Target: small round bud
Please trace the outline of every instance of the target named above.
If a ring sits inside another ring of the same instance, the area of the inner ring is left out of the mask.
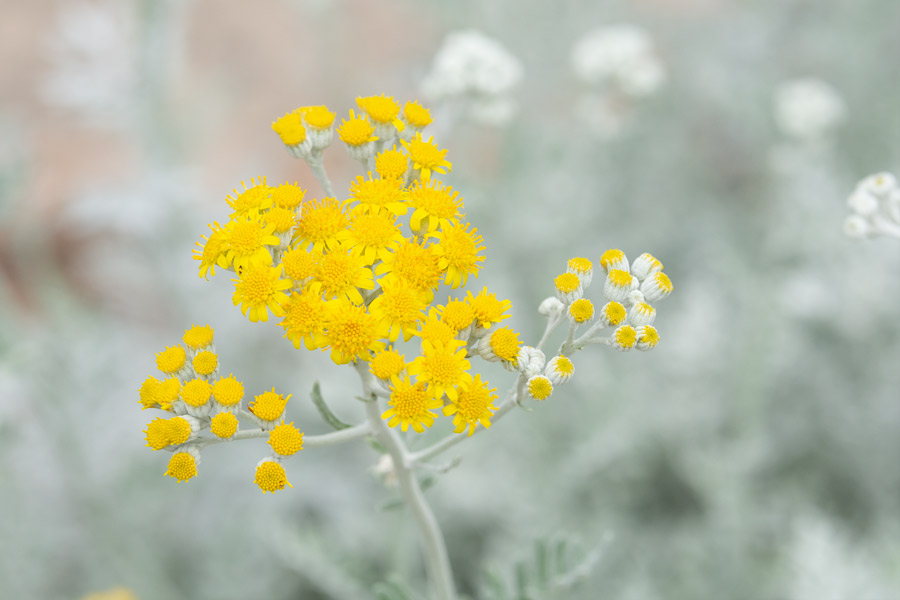
[[[285,471],[282,465],[277,461],[275,457],[267,457],[259,462],[256,467],[255,482],[263,492],[272,492],[283,489],[286,486],[293,487],[287,479]]]
[[[581,282],[583,289],[588,287],[592,281],[593,271],[593,264],[589,259],[581,257],[570,258],[567,264],[567,272],[572,273],[578,276]]]
[[[544,373],[554,386],[562,385],[568,381],[574,373],[574,365],[570,359],[562,355],[558,355],[551,359],[547,364]]]
[[[623,325],[614,330],[611,340],[612,346],[621,351],[627,351],[634,347],[637,340],[637,334],[635,328],[629,325]]]
[[[867,238],[871,230],[870,226],[866,219],[858,214],[854,214],[847,217],[844,222],[843,229],[844,233],[849,237],[857,239]]]
[[[666,274],[661,271],[645,279],[641,285],[640,289],[648,302],[655,302],[669,295],[673,290],[673,284]]]
[[[538,309],[539,314],[548,317],[553,317],[559,314],[565,307],[563,303],[559,299],[555,297],[549,297],[543,300],[539,306]]]
[[[643,253],[633,261],[631,268],[632,274],[640,280],[644,280],[650,275],[662,270],[663,266],[661,262],[652,255],[648,253]]]
[[[570,323],[576,326],[590,321],[594,315],[594,308],[592,302],[584,297],[576,300],[570,304],[567,312],[567,316]]]
[[[873,215],[878,211],[878,199],[871,193],[864,189],[857,189],[847,198],[847,204],[852,211],[859,215],[866,217]]]
[[[656,315],[656,311],[653,306],[645,302],[637,302],[628,309],[628,323],[633,326],[636,327],[644,325],[650,325],[654,322]]]
[[[602,307],[598,316],[599,321],[602,322],[604,327],[612,326],[616,326],[624,322],[627,315],[625,307],[620,302],[611,301]]]
[[[543,401],[551,395],[553,390],[553,385],[550,380],[550,379],[542,375],[536,375],[529,378],[526,383],[526,390],[530,397],[539,401]]]
[[[656,329],[650,325],[642,325],[635,328],[637,339],[635,346],[638,350],[644,351],[648,351],[654,348],[658,344],[660,337]]]
[[[563,303],[568,304],[583,296],[583,289],[581,280],[576,273],[568,272],[557,276],[554,280],[555,290],[557,298]]]
[[[275,392],[274,390],[255,396],[254,401],[248,405],[248,409],[255,417],[260,427],[265,430],[271,430],[278,426],[283,416],[286,405],[291,395],[290,394],[286,397]]]
[[[612,270],[616,269],[621,270],[628,271],[629,265],[626,255],[622,250],[616,249],[609,249],[601,255],[600,264],[603,269],[607,274]]]
[[[616,269],[611,269],[608,274],[604,287],[604,293],[609,300],[620,302],[624,302],[628,297],[630,292],[635,289],[640,285],[637,279],[626,270]]]
[[[898,186],[896,178],[890,172],[881,172],[869,176],[862,180],[859,185],[859,189],[866,191],[878,198],[885,198],[893,190],[897,189]]]
[[[527,376],[530,377],[541,373],[545,365],[545,356],[542,351],[530,346],[523,346],[519,351],[517,358],[518,369]]]

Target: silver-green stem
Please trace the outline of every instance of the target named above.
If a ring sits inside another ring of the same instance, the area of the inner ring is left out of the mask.
[[[322,151],[314,151],[307,157],[307,162],[311,169],[313,174],[322,186],[325,192],[327,197],[335,197],[334,191],[331,183],[324,166]]]
[[[425,498],[412,470],[407,449],[400,436],[383,421],[378,400],[372,390],[371,376],[364,361],[357,361],[356,369],[362,382],[368,422],[376,438],[386,449],[391,457],[395,474],[404,503],[411,512],[420,531],[425,551],[429,576],[434,593],[435,600],[457,600],[455,586],[444,537],[436,518]]]
[[[334,445],[362,438],[372,433],[369,422],[358,424],[358,425],[330,433],[318,435],[305,435],[303,442],[304,448],[320,447]],[[269,435],[269,431],[260,428],[238,431],[231,437],[226,439],[220,438],[207,438],[196,442],[199,447],[225,442],[265,437]]]

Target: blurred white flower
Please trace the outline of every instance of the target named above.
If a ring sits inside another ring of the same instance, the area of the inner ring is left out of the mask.
[[[777,87],[774,94],[774,105],[775,119],[778,126],[786,135],[802,141],[815,141],[827,136],[831,130],[843,121],[846,111],[844,101],[835,88],[826,82],[815,78],[804,78],[784,82]]]
[[[657,57],[650,35],[643,29],[637,26],[628,24],[621,24],[596,29],[586,34],[574,45],[571,55],[571,64],[577,78],[586,84],[593,86],[610,85],[627,95],[637,98],[652,95],[663,85],[666,76],[664,67]]]
[[[130,111],[138,86],[137,55],[134,44],[133,25],[128,15],[114,4],[79,3],[63,4],[58,15],[56,25],[48,36],[48,56],[51,70],[40,84],[40,97],[46,104],[68,108],[106,119],[112,114]]]
[[[860,181],[847,199],[847,204],[853,214],[847,217],[844,224],[844,231],[847,236],[855,238],[873,237],[882,235],[900,238],[900,185],[891,173],[883,172],[868,176]]]
[[[423,95],[433,102],[457,100],[467,104],[469,114],[474,120],[494,124],[501,124],[509,121],[516,113],[516,105],[511,95],[522,80],[523,70],[521,62],[497,41],[473,29],[448,34],[433,60],[430,70],[422,82],[421,89]]]

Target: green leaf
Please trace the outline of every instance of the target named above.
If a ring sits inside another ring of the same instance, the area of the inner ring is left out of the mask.
[[[311,398],[323,419],[336,430],[346,429],[352,426],[341,421],[330,409],[326,404],[322,396],[319,383],[315,381],[311,393]]]

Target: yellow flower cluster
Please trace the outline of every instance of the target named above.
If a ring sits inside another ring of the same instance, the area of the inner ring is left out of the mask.
[[[390,425],[420,431],[434,422],[436,408],[453,417],[458,432],[480,424],[488,427],[496,390],[471,372],[470,356],[477,341],[508,315],[510,304],[485,290],[439,304],[434,300],[441,285],[459,289],[478,274],[485,246],[476,228],[465,222],[461,193],[434,177],[453,167],[432,138],[424,139],[421,130],[431,122],[430,112],[415,101],[402,106],[389,96],[358,97],[357,108],[336,129],[350,156],[365,162],[367,173],[351,182],[346,196],[305,199],[306,191],[290,184],[270,188],[262,178],[227,200],[233,211],[224,227],[215,223],[195,254],[202,278],[215,273],[216,266],[235,272],[233,301],[251,321],[268,321],[269,313],[281,319],[280,324],[295,347],[328,351],[336,364],[373,360],[381,365],[388,356],[400,357],[393,345],[419,337],[421,353],[410,362],[395,361],[391,368],[374,369],[390,393],[389,408],[383,415]],[[311,107],[301,107],[276,120],[272,126],[293,154],[316,164],[312,152],[305,149]],[[516,334],[505,327],[507,333],[496,337],[496,351],[487,359],[515,364],[520,345]],[[331,120],[319,119],[318,135],[331,126]],[[317,115],[333,114],[324,107],[315,107]]]
[[[145,431],[147,446],[155,450],[168,450],[173,453],[165,473],[182,483],[196,476],[202,447],[212,442],[231,440],[238,432],[244,389],[243,384],[232,375],[220,377],[218,373],[218,359],[213,347],[213,329],[207,325],[192,327],[185,331],[182,344],[169,347],[157,354],[157,367],[166,377],[161,380],[151,375],[144,381],[139,391],[139,401],[143,409],[160,409],[169,414],[165,417],[158,417],[149,423]],[[284,396],[272,390],[257,396],[248,405],[247,412],[260,426],[259,433],[267,433],[275,456],[264,459],[265,466],[258,466],[256,480],[263,491],[274,491],[288,485],[281,460],[301,450],[303,434],[292,424],[284,424],[284,410],[290,395]],[[203,436],[206,431],[212,436]]]

